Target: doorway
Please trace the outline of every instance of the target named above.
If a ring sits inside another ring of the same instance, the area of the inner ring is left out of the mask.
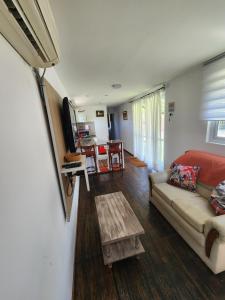
[[[116,139],[115,130],[115,120],[114,113],[109,113],[108,116],[108,124],[109,138],[110,140],[114,140]]]

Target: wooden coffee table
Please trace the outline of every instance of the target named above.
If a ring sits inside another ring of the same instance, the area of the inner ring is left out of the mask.
[[[127,201],[122,192],[113,193],[99,196],[95,197],[96,206],[99,224],[101,240],[104,262],[105,265],[109,265],[111,268],[113,262],[132,256],[137,256],[141,253],[145,252],[143,247],[139,238],[140,235],[144,234],[144,230]]]

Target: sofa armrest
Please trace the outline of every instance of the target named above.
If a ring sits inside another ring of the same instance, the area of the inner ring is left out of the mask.
[[[150,180],[151,178],[152,184],[161,183],[167,182],[169,175],[169,170],[166,170],[162,172],[151,173],[149,174],[149,178]]]
[[[167,182],[169,175],[169,170],[166,170],[162,172],[150,173],[149,176],[150,192],[151,197],[152,195],[152,191],[153,185],[159,183],[163,183]]]
[[[219,234],[219,239],[224,242],[225,240],[225,215],[219,215],[221,216],[216,216],[211,218],[206,221],[204,228],[204,233],[206,237],[210,231],[210,230],[215,229]]]
[[[204,234],[206,237],[205,248],[205,252],[207,257],[210,257],[211,250],[215,240],[219,239],[220,241],[225,242],[225,215],[220,215],[222,216],[213,217],[207,220],[204,227]]]

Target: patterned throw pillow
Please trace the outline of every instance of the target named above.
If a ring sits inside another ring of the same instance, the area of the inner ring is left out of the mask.
[[[212,207],[215,212],[216,215],[221,215],[225,214],[225,181],[221,181],[223,182],[219,183],[213,191],[211,195],[210,202],[211,207]]]
[[[168,181],[169,184],[185,189],[190,190],[188,191],[195,192],[196,190],[196,184],[198,173],[200,169],[200,167],[196,166],[186,166],[179,164],[173,164],[171,167],[171,171],[169,180]]]

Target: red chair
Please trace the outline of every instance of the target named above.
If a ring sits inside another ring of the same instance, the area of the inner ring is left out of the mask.
[[[97,162],[98,172],[101,173],[107,173],[109,170],[109,161],[107,148],[109,147],[105,144],[101,144],[103,145],[98,145],[96,148],[97,152],[96,154],[97,158]]]
[[[91,166],[86,169],[90,172],[88,173],[92,173],[93,171],[97,173],[96,155],[95,149],[95,145],[93,144],[94,145],[82,146],[81,147],[81,154],[85,154],[87,158],[88,157],[93,158],[94,162],[94,166]]]
[[[107,143],[108,147],[109,163],[110,168],[112,171],[119,170],[123,170],[123,151],[122,142],[114,142],[112,141]],[[114,163],[113,160],[114,156],[117,156],[118,158],[118,163]]]

